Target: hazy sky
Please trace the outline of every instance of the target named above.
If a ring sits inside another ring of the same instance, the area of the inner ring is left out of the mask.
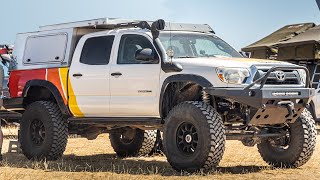
[[[61,0],[54,0],[50,1],[44,0],[0,0],[1,8],[0,43],[14,43],[16,33],[21,32],[36,31],[40,25],[43,25],[104,17],[116,17],[130,19],[154,20],[162,18],[168,21],[198,23],[205,23],[211,25],[217,34],[237,49],[239,49],[267,35],[285,25],[294,23],[311,22],[320,23],[320,13],[315,0],[216,0],[159,0],[155,1],[151,0]]]

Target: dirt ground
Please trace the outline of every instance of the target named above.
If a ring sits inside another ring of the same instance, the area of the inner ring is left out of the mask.
[[[301,179],[305,180],[310,179],[320,179],[320,150],[317,148],[311,160],[305,165],[297,169],[274,169],[268,166],[261,158],[257,151],[256,147],[251,148],[243,146],[239,141],[227,141],[226,150],[223,158],[218,169],[207,174],[188,174],[175,172],[166,161],[164,156],[158,155],[150,157],[117,159],[111,146],[107,135],[101,135],[95,140],[91,141],[81,138],[69,138],[68,145],[66,150],[62,159],[58,161],[42,162],[33,162],[26,159],[22,154],[12,153],[6,153],[8,148],[9,140],[5,140],[3,149],[4,155],[4,161],[0,163],[0,179],[51,179],[77,179],[81,180],[90,179],[125,179],[129,180],[138,179],[215,179]],[[7,138],[14,138],[14,136],[8,136],[16,133],[15,131],[6,129],[5,132]],[[318,147],[320,143],[320,136],[318,139]]]

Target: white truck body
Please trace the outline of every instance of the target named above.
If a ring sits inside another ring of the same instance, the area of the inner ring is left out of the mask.
[[[9,70],[22,70],[46,68],[53,68],[70,67],[69,72],[69,79],[75,94],[69,95],[77,100],[76,108],[79,108],[84,117],[161,117],[159,112],[161,87],[165,80],[170,76],[177,74],[186,74],[197,75],[205,78],[216,87],[243,87],[249,84],[250,82],[241,85],[229,84],[223,82],[216,76],[216,68],[221,67],[242,68],[246,68],[255,73],[255,65],[264,66],[284,65],[289,63],[264,60],[259,60],[228,58],[223,57],[209,58],[208,57],[187,59],[182,58],[171,60],[180,64],[184,69],[180,72],[165,73],[161,69],[161,63],[155,64],[117,64],[119,46],[121,37],[126,34],[134,34],[144,36],[152,43],[152,35],[149,30],[133,28],[112,29],[118,23],[133,22],[128,20],[120,20],[114,19],[103,18],[99,19],[39,27],[42,31],[18,34],[15,44],[15,49],[13,54],[14,62]],[[102,36],[111,36],[115,36],[110,56],[110,60],[108,64],[104,65],[88,65],[80,62],[80,58],[85,42],[90,38]],[[121,72],[123,76],[117,77],[109,76],[115,72]],[[176,33],[203,34],[199,32],[195,32],[175,31]],[[206,25],[201,26],[205,31],[210,31],[210,27]],[[82,78],[71,76],[78,73],[83,74]],[[73,105],[69,104],[71,111]],[[77,116],[77,112],[71,112]],[[192,28],[183,24],[187,28]]]

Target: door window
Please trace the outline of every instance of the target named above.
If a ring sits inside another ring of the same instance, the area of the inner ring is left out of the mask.
[[[155,64],[159,63],[159,58],[152,44],[146,37],[139,35],[130,34],[128,35],[123,35],[121,38],[118,55],[117,63],[120,64]],[[145,61],[137,60],[135,57],[136,52],[141,49],[145,49],[146,48],[152,49],[155,55],[155,60],[151,61]]]
[[[95,37],[87,39],[83,47],[82,54],[81,52],[80,62],[84,64],[93,65],[105,65],[109,63],[110,57],[111,52],[114,39],[114,36],[101,36],[99,37]]]

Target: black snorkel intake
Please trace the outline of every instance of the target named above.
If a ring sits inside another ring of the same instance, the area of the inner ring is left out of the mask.
[[[160,32],[160,31],[165,29],[166,25],[165,21],[163,19],[159,19],[159,20],[153,22],[150,29],[152,34],[154,43],[156,46],[156,47],[160,54],[162,60],[161,63],[162,70],[167,73],[172,72],[181,72],[183,69],[181,65],[177,63],[170,61],[173,59],[169,60],[169,59],[165,49],[162,44],[159,38]]]

